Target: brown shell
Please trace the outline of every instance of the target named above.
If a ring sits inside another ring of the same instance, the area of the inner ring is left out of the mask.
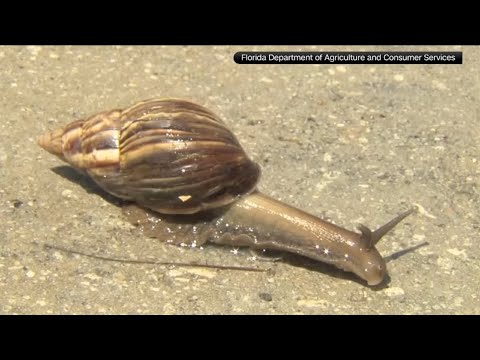
[[[155,211],[171,214],[191,213],[228,204],[237,198],[254,190],[260,175],[260,167],[250,160],[233,134],[215,114],[203,107],[188,101],[176,99],[154,99],[138,103],[125,110],[114,110],[100,113],[83,120],[75,121],[61,129],[46,134],[39,138],[38,145],[79,169],[83,169],[106,191],[118,197],[136,202]]]

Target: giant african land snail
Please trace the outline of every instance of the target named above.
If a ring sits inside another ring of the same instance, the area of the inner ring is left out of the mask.
[[[386,273],[386,265],[375,246],[379,239],[414,210],[405,211],[373,233],[363,225],[359,225],[360,234],[342,228],[271,198],[255,190],[260,174],[260,167],[248,158],[235,136],[215,114],[203,107],[188,101],[176,99],[154,99],[135,104],[128,109],[105,111],[41,136],[38,142],[45,149],[78,169],[84,170],[104,190],[120,198],[133,201],[140,206],[128,209],[129,217],[148,229],[150,234],[169,242],[188,244],[196,246],[208,241],[237,246],[247,246],[258,249],[273,249],[291,252],[334,265],[346,271],[353,272],[371,285],[382,283]]]

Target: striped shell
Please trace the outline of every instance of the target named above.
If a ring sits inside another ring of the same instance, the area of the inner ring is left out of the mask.
[[[260,167],[249,159],[233,134],[216,115],[204,107],[184,100],[174,99],[154,99],[138,103],[127,109],[101,112],[86,119],[73,122],[63,128],[41,136],[38,141],[40,146],[75,167],[86,171],[96,183],[106,191],[122,199],[131,200],[156,211],[169,214],[188,214],[229,204],[239,197],[254,190],[260,175]]]

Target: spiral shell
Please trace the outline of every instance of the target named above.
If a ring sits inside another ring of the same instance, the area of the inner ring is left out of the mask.
[[[64,127],[41,136],[38,141],[40,146],[78,169],[85,170],[98,185],[106,191],[120,198],[134,201],[157,212],[169,214],[188,214],[229,204],[239,197],[254,190],[260,175],[260,167],[250,160],[233,134],[216,115],[204,107],[188,101],[176,99],[154,99],[138,103],[125,110],[114,110],[102,112],[83,120],[77,120]]]

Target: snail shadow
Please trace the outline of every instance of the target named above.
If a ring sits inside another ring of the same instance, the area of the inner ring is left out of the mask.
[[[389,262],[397,259],[420,248],[429,245],[429,243],[425,241],[426,242],[423,242],[414,246],[396,252],[384,258],[387,263]]]
[[[63,166],[58,166],[51,169],[54,173],[70,181],[79,185],[88,193],[97,195],[101,197],[106,201],[118,207],[120,207],[127,203],[127,202],[117,198],[109,194],[100,188],[91,178],[79,171],[70,166],[62,165]]]

